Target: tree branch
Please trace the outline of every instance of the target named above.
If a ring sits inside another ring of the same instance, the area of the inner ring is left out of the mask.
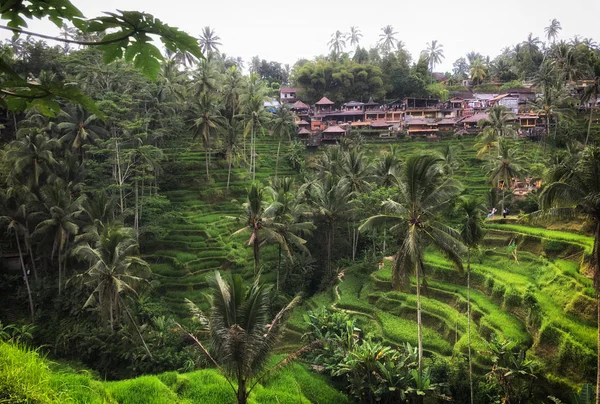
[[[16,33],[25,34],[45,39],[74,44],[86,46],[97,46],[110,44],[119,42],[132,36],[136,33],[133,31],[121,37],[120,37],[105,41],[82,41],[74,40],[63,38],[42,34],[37,33],[25,30],[18,28],[12,28],[4,25],[0,25],[0,29],[3,29],[15,32]]]

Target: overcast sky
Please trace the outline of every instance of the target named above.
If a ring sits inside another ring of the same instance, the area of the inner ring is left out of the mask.
[[[389,24],[395,28],[397,39],[402,40],[414,58],[434,39],[443,44],[445,59],[436,71],[451,71],[453,62],[471,50],[494,57],[506,46],[512,46],[526,39],[529,32],[544,40],[544,29],[552,18],[557,18],[563,27],[558,39],[569,39],[577,34],[584,38],[589,37],[600,43],[600,0],[513,0],[478,2],[473,1],[407,0],[347,1],[308,0],[298,1],[258,1],[230,0],[224,1],[158,0],[71,0],[89,18],[100,15],[103,11],[136,10],[150,13],[172,26],[176,26],[196,37],[200,34],[202,27],[208,25],[215,29],[222,42],[221,51],[230,56],[240,56],[247,62],[254,56],[291,65],[300,58],[312,59],[317,55],[328,53],[328,42],[336,29],[346,33],[351,25],[359,27],[363,34],[361,45],[368,48],[376,44],[382,27]],[[51,24],[30,23],[30,29],[55,35],[59,31]],[[1,38],[7,38],[11,33],[0,32]]]

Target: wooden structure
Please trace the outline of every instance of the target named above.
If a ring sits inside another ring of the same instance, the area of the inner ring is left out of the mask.
[[[297,92],[296,88],[285,87],[281,87],[283,88],[280,88],[280,102],[290,104],[294,103],[297,99]]]
[[[325,97],[321,97],[323,98],[316,103],[315,104],[316,108],[316,112],[317,114],[330,113],[334,110],[333,109],[334,102]]]
[[[342,137],[346,135],[346,131],[342,128],[336,125],[334,125],[329,127],[322,132],[322,137],[323,141],[339,141]]]
[[[426,137],[424,136],[436,135],[439,130],[437,126],[437,123],[429,120],[421,119],[412,119],[408,121],[407,120],[406,125],[408,128],[407,132],[409,136],[419,136]]]

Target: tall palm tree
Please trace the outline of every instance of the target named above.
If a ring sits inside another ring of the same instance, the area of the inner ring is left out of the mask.
[[[360,45],[359,44],[360,40],[363,36],[360,30],[357,26],[350,26],[350,31],[348,35],[348,39],[350,40],[350,44],[352,47]]]
[[[123,227],[117,222],[105,224],[97,234],[94,241],[83,243],[79,245],[73,250],[72,255],[83,261],[87,262],[89,266],[85,273],[78,276],[85,284],[93,290],[83,306],[87,307],[96,304],[103,319],[107,321],[110,329],[114,330],[123,311],[133,320],[121,294],[128,294],[137,295],[136,288],[145,280],[141,275],[149,271],[150,267],[144,260],[138,257],[138,245],[135,238],[133,229]]]
[[[392,49],[396,47],[397,40],[396,36],[398,33],[394,31],[394,29],[391,25],[387,25],[381,29],[382,33],[379,35],[379,39],[378,44],[381,48],[384,53],[388,53]]]
[[[60,141],[69,144],[73,151],[79,154],[80,161],[84,162],[84,151],[83,146],[86,144],[95,144],[96,140],[104,138],[108,136],[108,132],[102,127],[100,119],[94,114],[89,113],[79,104],[75,105],[71,105],[61,111],[58,117],[61,122],[57,125],[63,134]]]
[[[201,137],[205,151],[205,164],[207,181],[210,180],[210,175],[209,170],[211,141],[217,134],[224,124],[224,120],[220,111],[220,106],[215,93],[205,91],[200,96],[196,103],[192,107],[193,121],[192,128],[194,141],[199,136]]]
[[[487,118],[481,121],[480,125],[484,129],[489,127],[496,133],[496,139],[505,138],[511,135],[516,135],[516,132],[511,124],[515,119],[515,115],[507,107],[500,105],[495,105],[489,109]]]
[[[11,169],[13,177],[22,179],[25,184],[34,192],[38,191],[40,184],[40,179],[43,174],[47,174],[51,172],[53,167],[56,163],[53,152],[59,145],[58,140],[48,138],[47,135],[38,131],[33,131],[26,134],[22,137],[12,142],[9,147],[6,157],[11,163]]]
[[[331,36],[330,42],[329,40],[328,44],[331,51],[336,57],[342,53],[346,45],[346,35],[338,30]]]
[[[367,192],[371,189],[371,185],[370,181],[372,177],[371,171],[371,167],[364,153],[355,148],[342,154],[341,167],[342,177],[345,178],[349,185],[350,191],[354,193]]]
[[[492,159],[491,151],[494,147],[498,147],[499,140],[496,132],[493,128],[488,126],[476,137],[477,142],[476,142],[475,146],[478,150],[475,156],[480,159],[487,153],[489,158]]]
[[[243,91],[244,82],[243,77],[240,71],[236,66],[233,66],[225,72],[223,83],[223,102],[226,113],[225,115],[229,118],[235,117],[238,112],[238,108],[240,103],[240,97]]]
[[[271,294],[270,287],[260,283],[258,277],[250,287],[245,287],[241,276],[235,274],[230,278],[223,279],[217,270],[215,276],[209,280],[211,289],[210,302],[211,308],[208,316],[203,313],[192,303],[188,301],[195,315],[201,319],[204,324],[208,324],[214,354],[214,358],[193,334],[189,334],[209,359],[225,376],[236,397],[238,404],[246,404],[250,394],[262,379],[276,369],[296,358],[301,350],[288,356],[270,369],[265,370],[266,363],[281,334],[282,328],[292,309],[298,304],[300,299],[296,297],[273,317],[269,316],[271,305]]]
[[[541,44],[541,42],[538,37],[534,37],[532,33],[529,33],[527,38],[522,44],[528,51],[531,57],[533,57],[536,52],[539,52],[539,48]]]
[[[438,220],[439,212],[449,206],[461,190],[461,186],[456,180],[447,177],[443,174],[439,157],[428,155],[410,156],[406,162],[400,177],[397,200],[388,199],[382,205],[388,213],[370,217],[361,225],[361,231],[369,230],[377,226],[392,224],[389,230],[398,234],[399,240],[398,250],[395,256],[392,272],[392,283],[395,288],[407,283],[410,274],[414,273],[416,281],[418,337],[418,372],[422,374],[423,364],[423,343],[421,309],[421,282],[424,276],[424,251],[427,245],[431,245],[443,252],[462,270],[460,254],[464,248],[461,242],[459,233]]]
[[[430,44],[429,42],[425,51],[430,68],[430,72],[433,78],[433,72],[434,66],[440,63],[444,58],[443,45],[439,44],[437,40],[432,40]]]
[[[484,205],[478,200],[474,198],[462,198],[458,205],[458,211],[460,219],[460,233],[462,242],[467,248],[467,326],[468,348],[469,374],[470,390],[471,404],[474,404],[472,370],[471,343],[471,283],[470,279],[471,271],[471,249],[477,247],[481,242],[485,234],[483,221],[485,209]]]
[[[331,264],[335,242],[336,229],[342,220],[346,218],[352,210],[350,202],[351,196],[349,183],[346,178],[337,179],[331,174],[327,174],[322,180],[311,183],[309,195],[310,199],[309,203],[314,210],[316,216],[322,219],[325,224],[327,259],[327,270],[330,277],[334,276]]]
[[[222,45],[219,41],[222,39],[216,34],[215,30],[210,28],[210,26],[206,26],[202,29],[202,33],[200,35],[200,46],[202,53],[206,56],[210,56],[210,53],[214,52],[218,52],[218,47]]]
[[[292,113],[289,107],[285,104],[281,104],[277,109],[271,121],[271,127],[273,136],[279,139],[276,160],[275,176],[277,179],[281,141],[283,137],[287,137],[291,143],[291,135],[294,131],[296,127],[294,115]]]
[[[554,44],[555,40],[559,33],[562,29],[560,22],[555,18],[554,17],[551,21],[549,26],[544,28],[548,41],[550,41]]]
[[[249,134],[251,135],[250,156],[250,171],[254,182],[256,170],[256,155],[255,144],[256,132],[264,128],[267,124],[271,117],[269,113],[264,107],[264,102],[266,95],[266,88],[264,82],[255,74],[251,74],[245,87],[245,92],[241,95],[242,112],[245,122],[244,138]]]
[[[600,323],[600,272],[599,268],[600,260],[600,149],[593,147],[586,147],[575,167],[574,171],[547,186],[540,195],[541,219],[567,218],[584,216],[593,227],[594,241],[590,263],[593,270],[595,288],[598,307],[598,319]],[[598,359],[597,380],[597,391],[600,391],[600,353]],[[600,404],[600,394],[596,395],[596,403]],[[600,352],[600,331],[598,337],[598,348]]]
[[[239,218],[233,218],[241,222],[245,222],[245,226],[234,232],[233,235],[245,233],[251,233],[247,244],[253,248],[254,264],[254,277],[259,276],[260,249],[266,242],[274,242],[284,246],[285,239],[276,231],[280,224],[275,221],[277,209],[280,203],[276,202],[268,203],[265,196],[264,190],[261,185],[257,183],[253,183],[248,192],[247,200],[243,205],[244,214]]]
[[[444,174],[448,176],[454,175],[455,171],[459,169],[464,162],[462,160],[459,156],[457,149],[450,144],[446,144],[440,151],[440,156],[442,160],[441,165]]]
[[[545,118],[544,145],[544,156],[546,151],[547,141],[550,134],[550,126],[553,120],[556,128],[558,125],[558,120],[570,113],[569,112],[568,104],[571,99],[566,87],[562,81],[557,80],[554,83],[544,86],[542,95],[540,96],[531,104],[534,111]]]
[[[381,186],[388,188],[398,184],[398,176],[400,172],[400,160],[394,148],[391,148],[391,150],[386,152],[379,158],[375,161],[375,174],[376,182]]]
[[[592,82],[587,85],[582,96],[582,103],[589,103],[590,112],[586,137],[585,144],[587,146],[591,129],[591,125],[593,118],[593,113],[596,108],[598,98],[600,95],[600,61],[594,65],[592,73]]]
[[[35,313],[32,294],[29,281],[29,275],[26,269],[23,253],[21,246],[21,237],[26,237],[28,230],[26,225],[27,219],[26,206],[27,202],[23,197],[22,192],[20,195],[14,194],[12,196],[8,190],[0,189],[0,212],[3,212],[0,216],[0,226],[4,227],[7,233],[13,233],[16,243],[20,261],[23,277],[27,292],[32,323],[35,318]]]
[[[58,292],[60,296],[65,282],[66,271],[67,255],[70,240],[79,232],[78,218],[83,212],[82,205],[83,195],[76,199],[72,199],[68,185],[61,180],[57,180],[53,183],[44,185],[40,191],[44,210],[37,215],[42,219],[36,227],[34,234],[50,235],[53,240],[51,259],[57,254],[58,272]]]
[[[223,131],[223,147],[225,151],[225,155],[228,165],[228,171],[226,191],[229,192],[231,173],[233,164],[240,160],[243,156],[240,145],[240,136],[243,130],[241,122],[237,119],[232,117],[231,119],[227,121]]]
[[[216,92],[220,85],[220,80],[221,78],[215,62],[209,59],[202,59],[198,64],[194,74],[194,83],[193,81],[194,92],[196,97],[205,92]]]
[[[498,157],[490,162],[490,168],[488,172],[488,178],[494,187],[502,189],[502,199],[501,208],[504,212],[505,204],[505,190],[512,188],[513,179],[521,177],[525,173],[522,164],[524,159],[516,147],[511,147],[506,139],[499,139],[499,150]]]

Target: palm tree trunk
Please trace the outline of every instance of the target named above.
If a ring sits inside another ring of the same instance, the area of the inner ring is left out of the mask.
[[[276,161],[275,178],[279,177],[278,176],[278,166],[280,153],[281,139],[279,139],[278,147],[277,152]]]
[[[35,264],[35,260],[33,254],[33,250],[31,244],[29,232],[29,230],[26,230],[25,238],[26,244],[26,248],[29,254],[31,262],[33,272],[35,281],[37,282],[38,278],[37,273],[37,269]],[[26,228],[28,228],[28,224],[26,221]]]
[[[120,205],[121,213],[122,215],[124,212],[124,199],[122,185],[123,187],[123,181],[121,173],[120,158],[118,141],[116,140],[115,139],[116,149],[116,161],[118,180],[117,182],[119,186],[120,201]]]
[[[584,147],[587,146],[591,129],[592,118],[593,112],[593,104],[590,108],[590,113],[588,125],[586,139],[584,145]]]
[[[247,392],[246,381],[243,377],[239,377],[238,380],[237,401],[238,404],[247,404]]]
[[[210,179],[209,174],[209,163],[208,158],[209,160],[209,155],[208,148],[205,148],[205,159],[206,177],[207,181],[211,180]]]
[[[15,236],[17,244],[22,269],[23,273],[23,277],[26,287],[28,295],[32,324],[34,321],[35,315],[34,311],[34,307],[32,297],[32,295],[28,279],[28,276],[25,268],[23,256],[21,248],[20,242],[17,231],[15,229]]]
[[[472,367],[471,344],[471,339],[470,335],[471,331],[471,319],[470,286],[471,264],[470,265],[471,259],[470,248],[467,249],[468,254],[467,267],[467,318],[468,324],[467,328],[468,346],[469,377],[470,389],[470,403],[474,404],[473,386],[472,373]]]
[[[596,281],[598,274],[599,268],[599,264],[598,260],[600,251],[599,252],[600,246],[599,247],[600,239],[600,221],[597,222],[595,232],[592,261],[594,266],[594,277]],[[597,346],[598,350],[597,359],[597,375],[596,398],[596,404],[600,404],[600,327],[597,336]],[[600,289],[598,286],[597,281],[596,283],[597,315],[597,321],[600,326]]]
[[[260,247],[258,237],[258,233],[253,243],[254,266],[254,277],[256,278],[258,274],[259,262],[259,251]]]
[[[276,290],[279,291],[279,279],[280,273],[281,255],[281,244],[279,244],[278,253],[278,262],[276,276]]]
[[[420,280],[420,268],[417,263],[415,269],[416,279],[416,283],[417,305],[417,313],[418,335],[418,368],[419,376],[422,376],[423,358],[423,346],[422,329],[421,306]]]
[[[139,241],[139,206],[138,201],[139,199],[138,182],[136,178],[135,185],[135,202],[134,223],[134,227],[136,234],[136,241]]]
[[[230,158],[229,160],[228,175],[227,179],[226,192],[229,193],[230,183],[231,172],[232,166],[232,159]]]
[[[504,209],[505,205],[504,206],[505,198],[505,192],[506,184],[503,184],[502,191],[502,205],[501,203],[502,213],[501,211],[502,215],[504,213]]]

